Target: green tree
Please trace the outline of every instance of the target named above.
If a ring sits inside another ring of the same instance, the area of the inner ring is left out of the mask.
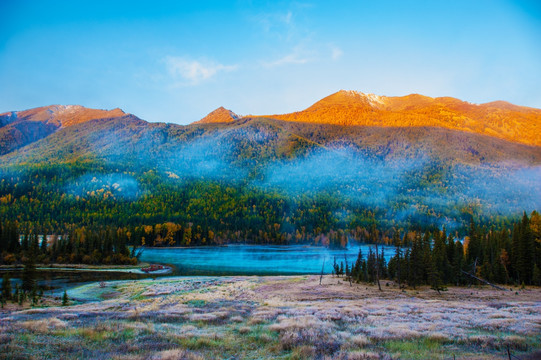
[[[36,267],[35,266],[35,257],[33,252],[29,252],[24,264],[22,280],[22,289],[26,292],[30,292],[35,286]]]
[[[69,300],[68,295],[66,290],[65,289],[63,294],[62,301],[62,306],[67,306],[69,304]]]
[[[2,296],[6,301],[11,299],[12,297],[12,293],[11,280],[8,273],[3,274],[2,285]]]

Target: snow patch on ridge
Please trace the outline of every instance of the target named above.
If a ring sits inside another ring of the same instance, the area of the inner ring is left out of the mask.
[[[74,112],[82,108],[82,106],[78,105],[58,105],[54,111],[55,114],[59,114],[70,113]]]
[[[378,95],[372,94],[363,94],[368,101],[369,101],[371,105],[385,105],[385,102],[383,97]]]
[[[353,90],[344,90],[345,93],[351,96],[361,97],[367,100],[370,105],[373,106],[385,105],[386,104],[385,99],[385,97],[370,93],[365,93]]]

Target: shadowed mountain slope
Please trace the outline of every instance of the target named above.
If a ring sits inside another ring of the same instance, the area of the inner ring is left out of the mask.
[[[143,163],[173,163],[191,156],[193,161],[219,157],[226,162],[246,166],[282,159],[291,159],[308,154],[318,149],[331,149],[352,148],[362,156],[386,160],[401,158],[428,158],[445,162],[475,165],[505,162],[526,165],[541,164],[541,148],[512,142],[484,135],[435,127],[405,127],[343,126],[336,125],[292,122],[260,117],[248,117],[229,123],[192,124],[187,126],[159,123],[149,123],[132,115],[120,117],[93,120],[59,129],[47,137],[2,157],[6,163],[30,162],[35,163],[72,161],[80,158],[101,159],[118,162]],[[192,154],[186,154],[191,147]]]

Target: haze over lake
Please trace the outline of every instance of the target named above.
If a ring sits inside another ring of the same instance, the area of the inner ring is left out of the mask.
[[[263,245],[230,245],[221,247],[217,246],[182,248],[151,248],[145,249],[141,257],[142,262],[170,264],[176,267],[179,275],[276,275],[319,274],[325,262],[324,273],[331,274],[334,257],[339,264],[346,256],[349,265],[355,263],[360,247],[366,260],[370,246],[374,252],[376,248],[372,245],[358,244],[350,244],[347,249],[330,249],[325,247],[298,245],[281,246]],[[395,253],[394,247],[380,246],[380,252],[382,248],[387,262]]]

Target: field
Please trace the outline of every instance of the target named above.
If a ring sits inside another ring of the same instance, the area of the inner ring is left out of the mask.
[[[508,358],[508,352],[521,359],[535,359],[541,356],[541,288],[531,288],[500,291],[485,287],[451,288],[440,294],[427,288],[400,290],[392,283],[383,283],[383,291],[366,284],[350,284],[335,277],[325,276],[320,286],[318,276],[285,276],[281,277],[200,277],[151,279],[88,284],[68,292],[72,301],[69,306],[61,307],[59,299],[45,299],[43,307],[22,308],[10,303],[0,311],[0,359],[268,359],[481,359]]]

